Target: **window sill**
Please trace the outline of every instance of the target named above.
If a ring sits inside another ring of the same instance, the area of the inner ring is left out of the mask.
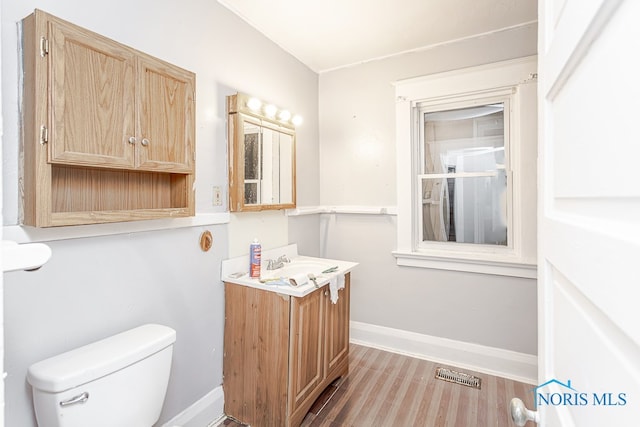
[[[450,254],[442,255],[440,252],[437,256],[425,253],[393,251],[393,254],[396,258],[397,265],[415,267],[455,271],[459,271],[533,279],[537,278],[537,265],[534,264],[501,259],[490,260],[488,259],[474,259]]]

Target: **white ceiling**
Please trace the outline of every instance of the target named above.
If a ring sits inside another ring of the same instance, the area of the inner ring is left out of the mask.
[[[217,0],[317,73],[402,53],[424,49],[435,45],[532,23],[537,20],[537,0]]]

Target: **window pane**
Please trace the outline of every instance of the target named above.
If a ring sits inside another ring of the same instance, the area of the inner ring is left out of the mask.
[[[504,103],[492,103],[483,105],[452,110],[423,113],[423,170],[422,191],[422,241],[433,241],[503,245],[507,246],[507,185],[505,165]],[[439,174],[431,178],[429,174]]]
[[[451,217],[451,210],[450,195],[448,179],[441,178],[435,179],[425,179],[422,181],[423,227],[423,240],[428,241],[456,241],[455,236],[455,224]],[[451,231],[454,234],[450,235]]]
[[[504,103],[497,103],[454,110],[424,113],[424,138],[423,150],[424,156],[423,173],[472,172],[494,171],[504,167]]]
[[[444,241],[464,243],[507,245],[507,182],[505,170],[499,170],[492,176],[437,178],[427,178],[422,180],[422,209],[423,241]]]

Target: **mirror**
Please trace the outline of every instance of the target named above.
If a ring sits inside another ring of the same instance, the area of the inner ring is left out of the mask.
[[[281,121],[275,118],[278,112],[271,106],[262,107],[262,102],[241,93],[227,97],[228,122],[229,136],[229,207],[232,212],[270,210],[296,207],[295,174],[295,127],[289,120],[290,114],[280,114]]]

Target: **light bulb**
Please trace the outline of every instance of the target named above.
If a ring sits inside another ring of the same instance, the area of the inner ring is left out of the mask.
[[[275,105],[271,104],[264,106],[264,108],[265,114],[269,117],[273,118],[274,117],[275,117],[277,111],[277,107]]]
[[[280,120],[284,122],[288,121],[291,117],[291,113],[287,110],[281,110],[278,116]]]
[[[303,119],[301,116],[297,115],[295,115],[291,120],[294,125],[297,126],[301,125],[303,121]]]
[[[255,98],[250,98],[247,102],[247,107],[254,112],[259,110],[262,104],[262,103],[259,99]]]

